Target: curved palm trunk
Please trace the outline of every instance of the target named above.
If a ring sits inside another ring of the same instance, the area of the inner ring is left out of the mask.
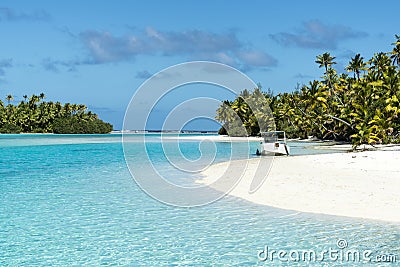
[[[344,120],[329,114],[326,114],[327,116],[331,118],[339,121],[342,122],[351,128],[354,129],[352,125],[351,127],[351,124],[345,121]]]

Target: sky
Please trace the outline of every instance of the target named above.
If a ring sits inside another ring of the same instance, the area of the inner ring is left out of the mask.
[[[241,71],[256,83],[260,83],[265,91],[269,89],[276,93],[293,91],[298,84],[304,84],[323,75],[323,71],[315,62],[315,56],[327,52],[336,57],[336,69],[342,73],[350,58],[359,52],[367,61],[377,52],[391,51],[395,33],[400,35],[400,22],[397,18],[400,7],[400,1],[284,1],[224,1],[220,0],[184,1],[171,0],[165,1],[136,1],[132,0],[106,1],[44,1],[0,0],[0,96],[4,103],[6,95],[13,94],[16,103],[22,100],[23,95],[45,93],[46,100],[85,104],[102,119],[112,123],[115,129],[122,129],[125,111],[133,95],[148,78],[168,67],[190,61],[212,61],[226,64]],[[194,97],[212,97],[218,100],[209,105],[199,105],[191,107],[212,118],[219,101],[233,99],[234,95],[214,85],[191,85],[172,97],[166,97],[149,118],[148,129],[159,129],[166,115],[179,103]],[[206,119],[186,124],[184,129],[215,130],[219,124]]]

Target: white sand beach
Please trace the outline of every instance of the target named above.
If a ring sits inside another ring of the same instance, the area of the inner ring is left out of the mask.
[[[239,183],[229,194],[252,202],[284,209],[315,213],[353,217],[357,217],[396,222],[400,222],[400,151],[394,151],[397,147],[391,147],[383,151],[372,151],[348,153],[281,157],[275,157],[268,177],[259,189],[253,193],[249,193],[249,188],[260,159],[250,159],[243,176]],[[205,178],[197,182],[209,185],[224,173],[229,176],[230,169],[234,172],[235,168],[226,168],[230,164],[226,162],[211,166],[202,173]],[[240,164],[239,160],[232,164]]]

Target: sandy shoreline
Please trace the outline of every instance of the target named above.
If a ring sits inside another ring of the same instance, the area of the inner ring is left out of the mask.
[[[400,151],[367,151],[355,153],[340,153],[317,155],[311,155],[287,157],[275,157],[269,175],[258,191],[251,194],[249,192],[250,185],[260,160],[259,158],[249,160],[247,167],[241,180],[238,184],[229,194],[255,203],[279,208],[306,212],[381,220],[396,222],[400,222]],[[228,161],[211,166],[202,173],[205,178],[198,183],[210,184],[224,173],[229,176]],[[239,160],[230,164],[240,164]],[[211,186],[218,190],[215,186]]]

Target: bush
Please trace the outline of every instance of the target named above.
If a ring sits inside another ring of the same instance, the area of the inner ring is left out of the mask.
[[[110,124],[105,122],[100,119],[96,119],[89,121],[81,120],[76,117],[70,117],[68,118],[62,118],[56,119],[53,123],[53,132],[57,134],[102,134],[109,133],[113,130],[113,126]]]
[[[224,126],[223,126],[219,129],[218,134],[221,135],[227,135],[228,134]]]
[[[229,136],[236,137],[244,137],[249,135],[244,126],[234,126],[230,128],[228,132],[229,132]]]
[[[3,123],[5,124],[1,125],[0,129],[0,133],[20,133],[22,132],[22,128],[21,127],[14,124],[8,123]]]

